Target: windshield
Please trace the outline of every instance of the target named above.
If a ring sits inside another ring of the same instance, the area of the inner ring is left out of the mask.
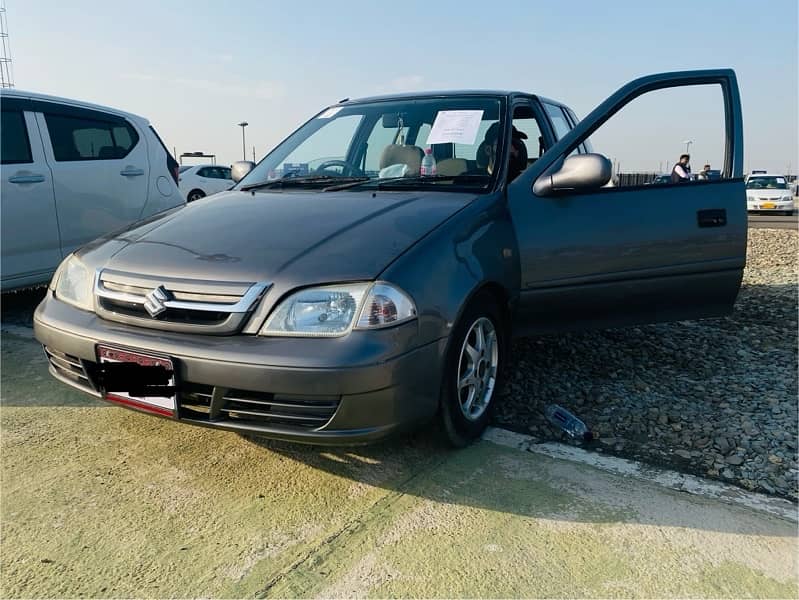
[[[787,189],[787,182],[784,177],[774,176],[765,177],[761,176],[756,177],[750,177],[746,184],[746,189]]]
[[[497,147],[501,148],[502,139],[497,139],[497,131],[502,132],[502,125],[492,126],[500,121],[504,100],[496,97],[462,96],[458,97],[393,100],[329,107],[300,128],[262,160],[236,187],[252,188],[264,183],[278,180],[311,185],[316,182],[327,187],[361,177],[365,188],[371,182],[386,184],[390,181],[408,188],[419,187],[489,189],[493,181],[493,162]],[[435,171],[430,171],[426,150],[435,162]],[[433,173],[437,177],[421,177]]]

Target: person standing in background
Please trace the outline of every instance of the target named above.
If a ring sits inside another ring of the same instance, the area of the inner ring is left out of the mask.
[[[671,182],[674,183],[689,182],[691,173],[690,166],[690,155],[684,154],[680,156],[678,163],[674,165],[671,175]]]

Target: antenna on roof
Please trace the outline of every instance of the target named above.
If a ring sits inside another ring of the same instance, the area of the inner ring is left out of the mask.
[[[12,62],[10,48],[7,24],[5,0],[0,0],[0,88],[9,88],[14,87]]]

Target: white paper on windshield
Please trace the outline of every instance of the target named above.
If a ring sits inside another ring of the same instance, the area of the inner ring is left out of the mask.
[[[318,116],[317,118],[324,119],[330,118],[336,115],[336,114],[343,108],[339,106],[329,108]]]
[[[777,177],[776,180],[778,185],[783,185],[787,182],[786,181],[785,179],[781,177]]]
[[[426,143],[428,145],[443,143],[455,143],[471,145],[475,142],[477,132],[481,122],[484,110],[448,110],[446,111],[439,111],[434,122]]]

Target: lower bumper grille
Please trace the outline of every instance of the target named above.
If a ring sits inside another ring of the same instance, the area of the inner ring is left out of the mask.
[[[291,395],[233,389],[183,382],[179,386],[178,399],[178,418],[209,422],[234,422],[242,424],[287,426],[305,430],[318,429],[330,421],[338,408],[341,396],[319,396]],[[57,378],[94,396],[101,396],[97,383],[98,376],[96,364],[45,346],[44,350],[50,364],[50,371]]]
[[[80,358],[73,356],[45,346],[44,351],[49,361],[51,370],[56,377],[63,379],[89,393],[97,394],[97,389],[84,364]]]
[[[225,421],[248,422],[261,425],[278,425],[291,426],[304,429],[315,429],[323,426],[334,416],[339,404],[340,396],[298,396],[222,388],[198,384],[184,383],[181,387],[178,403],[180,417],[212,422]]]

